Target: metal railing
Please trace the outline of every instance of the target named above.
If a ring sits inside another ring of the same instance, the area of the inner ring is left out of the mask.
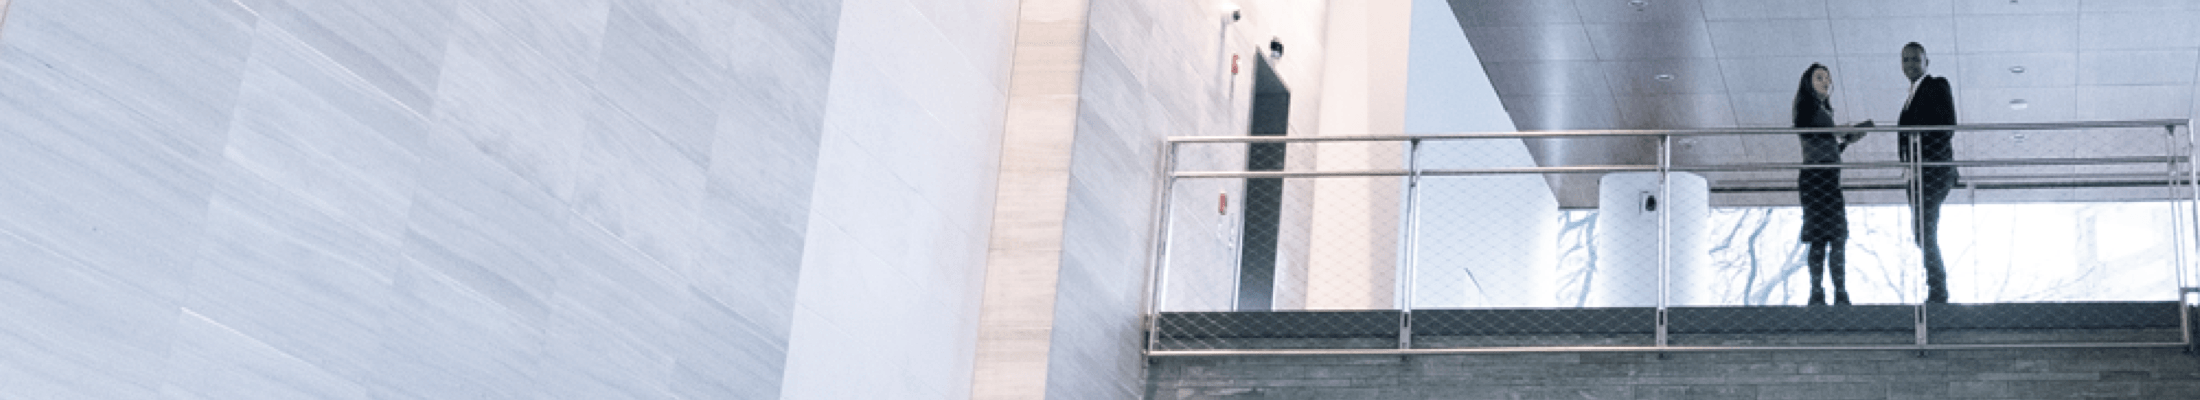
[[[1617,130],[1394,135],[1177,137],[1163,145],[1146,308],[1148,355],[1347,354],[1572,351],[1698,351],[1788,349],[1946,349],[2024,347],[2193,347],[2194,227],[2200,220],[2193,140],[2188,119],[2090,122],[1790,129]],[[1795,174],[1805,170],[1836,170],[1848,201],[1850,247],[1877,259],[1850,264],[1874,290],[1851,306],[1805,306],[1799,291],[1801,245],[1777,248],[1806,186]],[[1922,170],[1955,166],[1963,175],[1940,214],[1940,233],[1950,229],[1947,207],[1968,212],[1967,243],[1948,265],[2006,263],[2003,275],[1964,282],[1981,287],[1999,278],[1999,293],[1968,288],[1953,304],[1925,304],[1910,267],[1926,254],[1887,243],[1919,243],[1908,219],[1924,197]],[[1862,141],[1839,163],[1800,163],[1796,134],[1955,131],[1956,159],[1935,162],[1895,155],[1893,140]],[[1653,148],[1649,163],[1567,163],[1558,156],[1537,162],[1529,140],[1605,140],[1603,151]],[[2069,213],[2103,228],[2044,229],[2000,235],[1986,225],[2028,223],[2014,215]],[[2065,230],[2088,236],[2073,260],[2017,260],[2033,253],[2024,243],[2065,239]],[[2072,264],[2070,276],[2018,283],[2040,265]],[[1706,239],[1707,225],[1753,227],[1758,234]],[[1721,260],[1748,246],[1747,271]],[[1656,239],[1614,231],[1653,229]],[[2070,286],[2032,288],[2042,281]]]

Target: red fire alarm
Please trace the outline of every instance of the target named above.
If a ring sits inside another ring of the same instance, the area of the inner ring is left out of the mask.
[[[1230,73],[1233,75],[1237,75],[1239,72],[1239,55],[1235,54],[1232,54],[1232,58],[1230,66]]]
[[[1225,191],[1219,193],[1218,208],[1218,214],[1227,215],[1228,197],[1227,192]]]

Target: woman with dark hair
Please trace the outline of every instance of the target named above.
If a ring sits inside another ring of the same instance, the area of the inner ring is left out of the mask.
[[[1811,280],[1810,305],[1825,305],[1825,294],[1820,282],[1829,266],[1832,272],[1831,280],[1835,291],[1835,305],[1849,305],[1850,301],[1845,289],[1845,241],[1848,235],[1845,212],[1845,200],[1840,185],[1840,170],[1836,168],[1805,168],[1799,171],[1797,179],[1798,194],[1803,211],[1803,224],[1800,240],[1808,245],[1807,261]],[[1829,70],[1824,65],[1813,63],[1802,75],[1793,105],[1793,123],[1796,128],[1835,127],[1830,101],[1831,79]],[[1800,138],[1804,164],[1839,164],[1845,147],[1863,138],[1863,132],[1837,135],[1830,133],[1801,133]],[[1856,125],[1862,127],[1874,126],[1869,120]]]

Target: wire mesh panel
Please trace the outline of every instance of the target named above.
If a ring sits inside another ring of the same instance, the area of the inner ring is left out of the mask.
[[[1923,344],[2157,344],[2184,341],[2178,287],[2190,285],[2196,244],[2192,141],[2187,132],[2107,123],[2002,125],[2006,130],[1959,130],[1938,155],[1925,156],[1924,135],[1799,131],[1696,131],[1670,139],[1601,141],[1649,148],[1665,164],[1572,165],[1528,151],[1525,138],[1479,135],[1278,141],[1265,138],[1179,143],[1167,207],[1162,263],[1155,289],[1154,350],[1401,349],[1544,346],[1901,347]]]
[[[1174,349],[1343,347],[1394,346],[1398,324],[1395,312],[1366,313],[1362,311],[1397,309],[1397,277],[1402,216],[1402,178],[1243,178],[1179,180],[1174,206],[1178,215],[1203,214],[1173,223],[1171,245],[1157,346]],[[1388,315],[1387,334],[1373,335],[1368,315]]]
[[[1155,346],[1164,349],[1304,348],[1396,347],[1400,327],[1398,279],[1403,223],[1404,177],[1257,178],[1184,178],[1177,181],[1171,203],[1173,217]]]
[[[1895,272],[1918,251],[1901,237],[1909,224],[1892,215],[1901,203],[1902,173],[1895,161],[1893,135],[1806,131],[1774,134],[1745,133],[1686,137],[1675,149],[1675,169],[1704,179],[1700,190],[1679,179],[1667,186],[1705,191],[1707,210],[1674,217],[1667,233],[1681,242],[1701,242],[1675,251],[1669,260],[1668,300],[1667,327],[1669,345],[1718,347],[1898,345],[1914,343],[1916,330],[1914,309],[1901,286],[1910,280],[1909,275]]]
[[[1422,348],[1550,346],[1645,346],[1654,344],[1659,283],[1657,211],[1638,207],[1647,197],[1628,197],[1619,218],[1601,219],[1597,210],[1569,211],[1560,209],[1546,182],[1566,179],[1558,174],[1478,174],[1425,176],[1419,181],[1412,269],[1413,347]],[[1435,172],[1498,168],[1484,163],[1495,157],[1474,151],[1487,144],[1469,142],[1427,147]]]
[[[1924,310],[1931,342],[1946,344],[2069,342],[2159,342],[2180,340],[2175,301],[2181,235],[2189,235],[2189,204],[2178,200],[2192,193],[2180,155],[2188,153],[2189,140],[2160,127],[2045,131],[1959,131],[1955,137],[1957,160],[1980,160],[1982,165],[1962,165],[1936,216],[1926,215],[1913,240],[1936,240],[1946,273],[1949,305],[1934,304]]]

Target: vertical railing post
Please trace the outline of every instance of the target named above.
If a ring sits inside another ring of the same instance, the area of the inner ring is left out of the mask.
[[[1174,169],[1176,161],[1176,143],[1164,141],[1162,148],[1155,202],[1156,216],[1154,235],[1155,243],[1151,263],[1147,305],[1145,311],[1146,328],[1148,333],[1146,349],[1149,354],[1159,345],[1159,316],[1166,298],[1166,288],[1169,265],[1169,251],[1173,231],[1170,226],[1173,209],[1171,198],[1175,183]]]
[[[1898,140],[1907,141],[1909,159],[1905,182],[1907,189],[1906,198],[1910,210],[1908,230],[1911,234],[1914,249],[1919,252],[1920,260],[1925,258],[1919,213],[1923,209],[1922,198],[1924,194],[1924,177],[1922,169],[1922,131],[1901,131],[1897,134]],[[1921,298],[1914,311],[1914,330],[1915,342],[1921,349],[1929,344],[1929,305]],[[1925,297],[1930,297],[1930,287],[1926,287]]]
[[[2186,285],[2185,267],[2187,260],[2183,219],[2179,206],[2185,199],[2180,188],[2178,147],[2175,141],[2176,125],[2165,125],[2165,162],[2169,205],[2170,206],[2173,242],[2178,244],[2171,247],[2173,251],[2173,273],[2177,276],[2176,280],[2180,292]]]
[[[1659,136],[1658,165],[1659,190],[1658,201],[1663,205],[1657,208],[1658,216],[1658,266],[1659,270],[1658,297],[1656,312],[1656,346],[1662,348],[1668,346],[1668,315],[1670,275],[1670,243],[1671,229],[1670,212],[1672,205],[1670,182],[1671,162],[1671,147],[1672,135],[1668,133]]]
[[[2190,118],[2186,124],[2187,135],[2183,154],[2186,158],[2185,184],[2193,196],[2185,205],[2185,218],[2189,218],[2195,231],[2193,237],[2200,243],[2200,158],[2196,158],[2196,151],[2200,151],[2200,131],[2195,131]],[[2186,353],[2193,354],[2200,351],[2200,343],[2196,343],[2194,336],[2193,308],[2187,298],[2188,294],[2200,293],[2192,290],[2195,284],[2192,280],[2193,266],[2187,264],[2189,258],[2179,260],[2176,272],[2178,276],[2178,291],[2176,299],[2180,316],[2181,340],[2186,346]],[[2180,237],[2175,247],[2180,255],[2197,249],[2194,242],[2187,242]],[[2168,126],[2172,140],[2174,144],[2175,126]],[[2179,218],[2178,225],[2183,225],[2183,218]],[[2172,210],[2178,209],[2177,205],[2173,203]]]
[[[1401,310],[1399,324],[1398,349],[1411,349],[1412,325],[1412,312],[1416,285],[1415,276],[1418,258],[1418,220],[1420,205],[1419,198],[1420,192],[1418,183],[1421,177],[1421,171],[1418,165],[1418,154],[1421,148],[1422,139],[1410,139],[1407,157],[1408,170],[1404,216],[1405,226],[1403,230],[1404,249],[1403,258],[1398,276],[1400,297],[1398,301]]]
[[[2186,126],[2187,138],[2182,153],[2186,169],[2180,172],[2184,174],[2182,181],[2185,185],[2186,193],[2191,195],[2184,204],[2184,221],[2180,221],[2179,225],[2193,228],[2192,242],[2186,242],[2182,237],[2175,247],[2179,249],[2179,254],[2188,256],[2178,263],[2178,283],[2181,288],[2194,286],[2193,278],[2194,266],[2189,264],[2192,256],[2200,254],[2187,254],[2196,251],[2200,251],[2200,162],[2200,154],[2195,153],[2200,150],[2200,142],[2196,142],[2196,133],[2189,121]],[[2176,125],[2166,127],[2170,134],[2173,147]],[[2173,156],[2180,152],[2173,148],[2172,152]],[[2187,221],[2194,225],[2183,225]]]
[[[2184,144],[2182,154],[2185,158],[2184,182],[2185,188],[2191,196],[2185,206],[2185,217],[2194,225],[2188,225],[2195,231],[2191,238],[2192,242],[2180,243],[2176,246],[2186,252],[2196,252],[2192,255],[2200,256],[2200,137],[2200,131],[2195,131],[2191,119],[2185,125],[2187,140]],[[2181,287],[2194,285],[2191,274],[2195,272],[2193,265],[2180,264],[2179,283]],[[2172,134],[2173,138],[2175,126],[2171,126]],[[2188,262],[2192,259],[2188,257]]]

